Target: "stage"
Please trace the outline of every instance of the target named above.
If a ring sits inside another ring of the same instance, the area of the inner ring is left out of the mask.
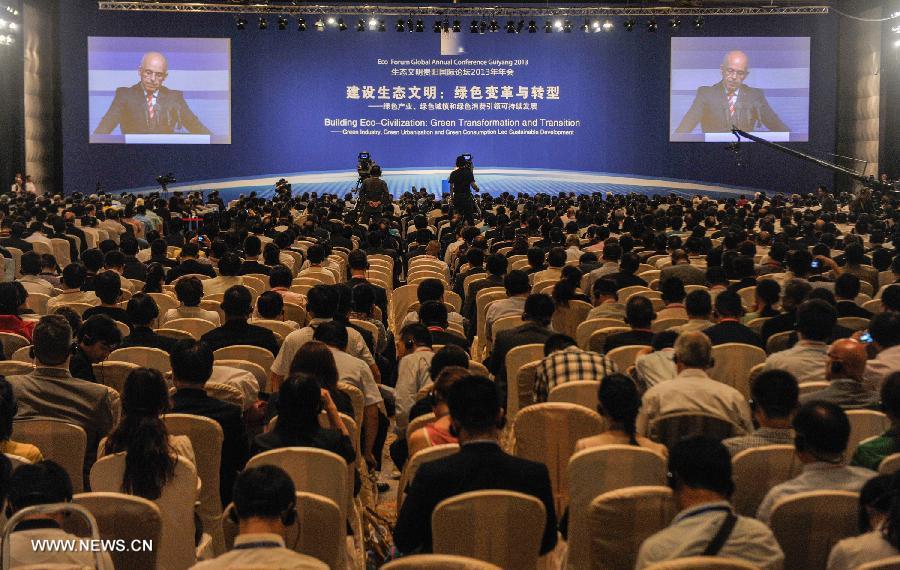
[[[494,196],[504,193],[551,194],[569,193],[584,194],[612,192],[618,194],[636,193],[648,195],[674,193],[681,196],[701,195],[718,198],[749,196],[761,189],[666,178],[649,177],[612,173],[492,167],[480,168],[476,166],[475,173],[477,182],[482,191]],[[295,195],[310,192],[344,195],[355,188],[357,177],[355,170],[284,173],[247,177],[207,180],[169,185],[169,191],[218,191],[226,202],[254,191],[260,196],[269,197],[273,194],[274,183],[283,177],[291,183]],[[436,192],[447,191],[446,180],[451,168],[385,168],[383,177],[395,199],[413,187]],[[142,194],[160,190],[156,185],[143,187],[109,191],[113,193],[125,192]]]

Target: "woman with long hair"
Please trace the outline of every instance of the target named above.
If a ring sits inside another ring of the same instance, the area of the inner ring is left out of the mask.
[[[32,338],[33,331],[37,320],[23,320],[20,315],[27,311],[28,290],[19,282],[0,283],[0,331],[17,334],[24,337],[30,342]],[[7,358],[12,357],[8,353]]]
[[[122,417],[118,425],[100,445],[100,456],[122,452],[126,453],[122,488],[123,492],[152,500],[159,499],[165,486],[173,478],[179,454],[195,464],[194,452],[189,439],[185,436],[170,436],[161,417],[169,408],[169,396],[165,381],[158,370],[147,368],[140,368],[131,372],[126,379],[121,397]]]
[[[590,303],[589,297],[579,290],[582,274],[576,267],[570,266],[566,266],[562,268],[560,281],[553,287],[552,297],[556,305],[566,307],[571,300],[581,300]]]
[[[154,262],[147,265],[145,285],[142,290],[143,293],[162,293],[166,273],[165,268],[161,263]]]
[[[900,555],[900,472],[889,476],[879,476],[868,481],[860,494],[860,509],[867,511],[867,518],[860,517],[860,521],[870,525],[867,531],[860,535],[842,540],[833,547],[828,559],[827,570],[840,570],[859,567],[865,564]],[[885,478],[890,481],[885,484]]]
[[[624,374],[615,373],[604,377],[598,390],[598,412],[607,422],[607,430],[599,435],[581,439],[576,443],[576,452],[593,447],[616,444],[633,445],[649,449],[667,458],[667,450],[665,446],[654,442],[637,434],[636,421],[641,405],[641,398],[633,380]]]
[[[319,383],[320,387],[328,391],[339,412],[344,413],[352,417],[354,413],[351,399],[348,395],[338,389],[337,384],[339,379],[339,375],[335,359],[330,349],[321,341],[311,341],[304,344],[296,353],[289,369],[289,375],[300,374],[306,374],[316,379]],[[269,408],[274,408],[271,401]]]
[[[458,442],[458,438],[450,432],[451,421],[447,399],[451,386],[460,379],[472,374],[468,369],[457,366],[449,366],[442,370],[435,381],[432,391],[434,401],[432,409],[436,419],[435,421],[417,430],[410,435],[408,445],[410,458],[414,456],[417,452],[432,446]]]

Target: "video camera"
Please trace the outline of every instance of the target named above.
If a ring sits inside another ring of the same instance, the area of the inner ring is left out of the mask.
[[[357,170],[360,180],[364,180],[370,176],[372,166],[375,164],[369,152],[360,152],[358,155],[358,161]]]
[[[170,184],[177,182],[176,178],[174,177],[173,173],[169,172],[167,174],[156,177],[156,182],[164,187]]]
[[[275,193],[277,197],[284,198],[290,198],[292,191],[292,186],[290,182],[283,178],[280,178],[275,184]]]

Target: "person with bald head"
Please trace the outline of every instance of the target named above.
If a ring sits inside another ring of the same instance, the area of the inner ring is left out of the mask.
[[[768,103],[762,89],[750,87],[744,83],[750,73],[748,56],[742,51],[733,50],[726,53],[720,66],[722,80],[711,86],[702,86],[698,88],[694,101],[675,131],[676,135],[691,133],[699,122],[703,133],[730,132],[733,126],[745,131],[764,131],[787,132],[791,130],[778,116]]]
[[[187,105],[182,91],[172,90],[162,85],[169,76],[167,57],[157,52],[146,52],[143,57],[137,70],[139,82],[129,87],[117,88],[115,96],[108,110],[95,130],[94,134],[111,134],[118,126],[122,134],[173,134],[178,133],[211,134],[209,131]]]
[[[845,409],[877,408],[881,399],[877,392],[868,389],[862,384],[867,360],[867,355],[865,345],[853,339],[841,339],[831,344],[826,353],[826,378],[829,382],[829,386],[819,391],[803,395],[800,399],[801,404],[813,401],[831,402]]]

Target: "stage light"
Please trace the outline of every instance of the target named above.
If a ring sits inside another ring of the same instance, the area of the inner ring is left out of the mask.
[[[366,27],[365,21],[361,18],[359,18],[357,24],[356,29],[359,33],[365,31]]]
[[[284,31],[287,27],[287,19],[283,16],[279,16],[277,24],[278,30]]]
[[[515,33],[515,24],[514,22],[510,20],[511,21],[507,21],[505,28],[507,33]]]
[[[345,24],[342,18],[341,17],[338,21],[338,27],[340,31],[346,31],[348,28]]]
[[[307,26],[306,22],[304,18],[299,18],[298,21],[298,31],[305,31],[307,30]]]
[[[268,23],[266,19],[260,16],[258,25],[260,30],[266,30],[268,26]]]
[[[635,22],[634,19],[629,19],[624,22],[624,27],[626,31],[632,31],[635,26]]]
[[[454,20],[453,22],[452,31],[458,34],[461,30],[461,25],[459,20]]]
[[[477,21],[473,20],[470,27],[470,33],[478,33],[479,29]]]
[[[490,32],[497,32],[499,28],[499,26],[496,20],[492,18],[490,22],[489,28]]]
[[[552,33],[553,29],[552,30],[552,25],[550,21],[546,21],[544,27],[544,32],[547,33]]]
[[[536,23],[534,20],[530,20],[528,24],[528,32],[531,33],[535,33],[537,32],[537,28]]]
[[[484,34],[485,34],[488,28],[487,27],[487,22],[483,19],[482,19],[479,25],[479,33]]]
[[[649,32],[656,32],[658,28],[658,25],[655,19],[650,19],[646,24],[648,33]]]
[[[416,29],[415,27],[416,32],[424,32],[424,24],[422,20],[421,19],[417,19],[416,24]]]
[[[373,30],[377,29],[378,25],[378,20],[373,17],[369,19],[368,23],[369,29]]]
[[[572,29],[572,28],[571,24],[569,20],[565,20],[563,30],[566,33],[571,33]]]
[[[315,22],[315,26],[316,30],[320,32],[324,32],[325,30],[325,23],[320,16]]]
[[[407,30],[409,32],[413,32],[414,30],[414,26],[412,18],[410,18],[412,17],[408,18],[406,22]]]
[[[246,27],[247,21],[246,19],[242,17],[238,17],[236,20],[236,28],[239,30],[244,30]]]
[[[672,31],[679,29],[681,22],[680,18],[676,16],[672,18],[669,22],[669,26]]]
[[[601,28],[601,23],[597,20],[595,20],[591,22],[591,26],[592,28],[595,32],[599,32]]]
[[[562,30],[563,28],[563,21],[559,19],[556,19],[553,25],[556,30]]]
[[[704,21],[703,17],[698,15],[694,18],[693,23],[693,27],[696,29],[700,29],[704,26]]]
[[[590,25],[588,20],[586,19],[581,27],[582,31],[586,33],[590,31]]]
[[[399,32],[403,32],[404,30],[404,22],[402,19],[398,19],[396,26],[396,31]]]
[[[330,17],[327,18],[326,23],[331,26],[333,26],[337,24],[337,22],[335,18],[330,16]]]
[[[378,31],[381,32],[385,32],[386,30],[386,28],[385,23],[383,19],[380,19],[378,25]]]
[[[445,17],[442,23],[442,30],[447,33],[449,33],[450,29],[450,25],[449,20]]]
[[[434,33],[440,33],[441,31],[441,26],[440,22],[436,20],[433,25],[433,29],[432,27]]]
[[[610,31],[614,28],[614,24],[611,20],[607,19],[602,25],[602,29],[605,31],[609,32]]]

